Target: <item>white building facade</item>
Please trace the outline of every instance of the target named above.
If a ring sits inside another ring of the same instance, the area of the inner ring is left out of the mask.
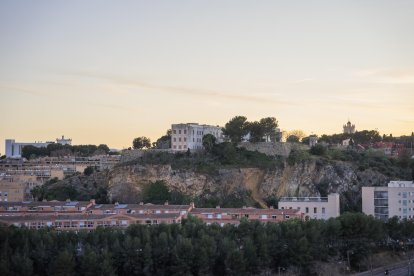
[[[203,136],[207,134],[211,134],[217,139],[216,142],[218,143],[223,142],[223,136],[222,132],[221,127],[217,126],[206,125],[202,125],[195,123],[187,123],[185,124],[172,124],[171,131],[172,129],[171,144],[171,149],[174,151],[187,151],[188,149],[193,150],[199,150],[203,148],[202,142]]]
[[[46,147],[50,144],[51,144],[55,143],[53,141],[49,142],[17,142],[13,139],[6,139],[5,142],[5,148],[6,154],[5,152],[6,157],[11,158],[21,158],[22,156],[22,150],[24,146],[31,146],[39,148]],[[63,145],[68,144],[70,145],[72,141],[71,139],[65,139],[63,135],[61,139],[56,139],[57,143],[61,144]]]
[[[329,197],[283,197],[279,200],[278,207],[280,209],[299,209],[303,213],[306,220],[311,219],[326,219],[338,217],[340,214],[340,203],[339,194],[334,193],[327,196]]]
[[[396,216],[400,219],[414,219],[414,183],[411,181],[390,181],[387,187],[362,187],[362,210],[365,214],[374,216],[376,218],[386,220],[392,217]]]

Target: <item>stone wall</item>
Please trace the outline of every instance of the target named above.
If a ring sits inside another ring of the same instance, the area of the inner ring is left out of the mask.
[[[250,151],[257,151],[265,154],[271,156],[285,156],[285,157],[289,156],[291,149],[294,147],[309,148],[305,145],[280,142],[260,142],[256,143],[246,142],[241,142],[243,143],[239,143],[238,147],[242,147]]]

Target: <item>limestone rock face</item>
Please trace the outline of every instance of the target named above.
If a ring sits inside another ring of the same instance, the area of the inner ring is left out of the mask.
[[[173,170],[170,165],[134,165],[115,167],[108,175],[109,194],[112,199],[124,202],[138,202],[144,185],[157,180],[164,180],[171,190],[175,190],[187,195],[195,197],[206,194],[212,194],[222,197],[237,193],[243,192],[248,194],[261,205],[265,206],[264,199],[270,196],[324,196],[332,192],[337,192],[342,195],[341,199],[347,200],[349,204],[356,204],[360,199],[361,186],[383,186],[390,180],[381,173],[371,170],[359,171],[351,163],[338,161],[328,162],[318,159],[290,166],[285,164],[284,168],[265,169],[253,168],[224,168],[213,174],[200,173],[190,170]]]

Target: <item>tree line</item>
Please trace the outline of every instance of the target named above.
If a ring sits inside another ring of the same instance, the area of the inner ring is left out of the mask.
[[[51,157],[72,156],[76,156],[87,157],[99,154],[109,154],[110,150],[108,146],[104,144],[97,145],[67,145],[69,144],[64,145],[57,143],[53,143],[45,147],[41,147],[39,148],[34,146],[28,145],[23,147],[22,152],[22,157],[28,159],[42,157]]]
[[[393,218],[386,223],[360,213],[347,213],[335,219],[302,221],[292,220],[280,223],[268,223],[241,221],[240,226],[226,225],[221,228],[218,224],[206,225],[196,218],[190,217],[181,224],[162,225],[133,225],[124,230],[99,228],[91,232],[57,232],[51,229],[32,230],[9,227],[0,228],[0,275],[252,275],[276,273],[281,269],[295,271],[305,275],[316,275],[315,262],[341,262],[344,270],[349,262],[352,268],[367,269],[364,265],[364,261],[376,252],[403,250],[411,244],[410,239],[414,238],[414,223],[410,221],[399,221]]]

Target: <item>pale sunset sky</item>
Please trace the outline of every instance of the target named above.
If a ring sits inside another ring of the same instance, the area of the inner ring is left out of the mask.
[[[0,153],[4,154],[4,139],[13,138],[20,142],[53,140],[62,134],[73,139],[74,144],[106,144],[112,148],[122,149],[130,146],[134,137],[147,136],[154,140],[164,134],[172,123],[196,122],[223,126],[234,115],[245,115],[250,121],[270,116],[276,117],[282,130],[302,129],[305,133],[326,134],[340,133],[348,118],[356,125],[357,130],[376,129],[382,134],[409,135],[414,129],[414,1],[242,1],[163,1],[49,0],[29,1],[1,0],[0,6]]]

